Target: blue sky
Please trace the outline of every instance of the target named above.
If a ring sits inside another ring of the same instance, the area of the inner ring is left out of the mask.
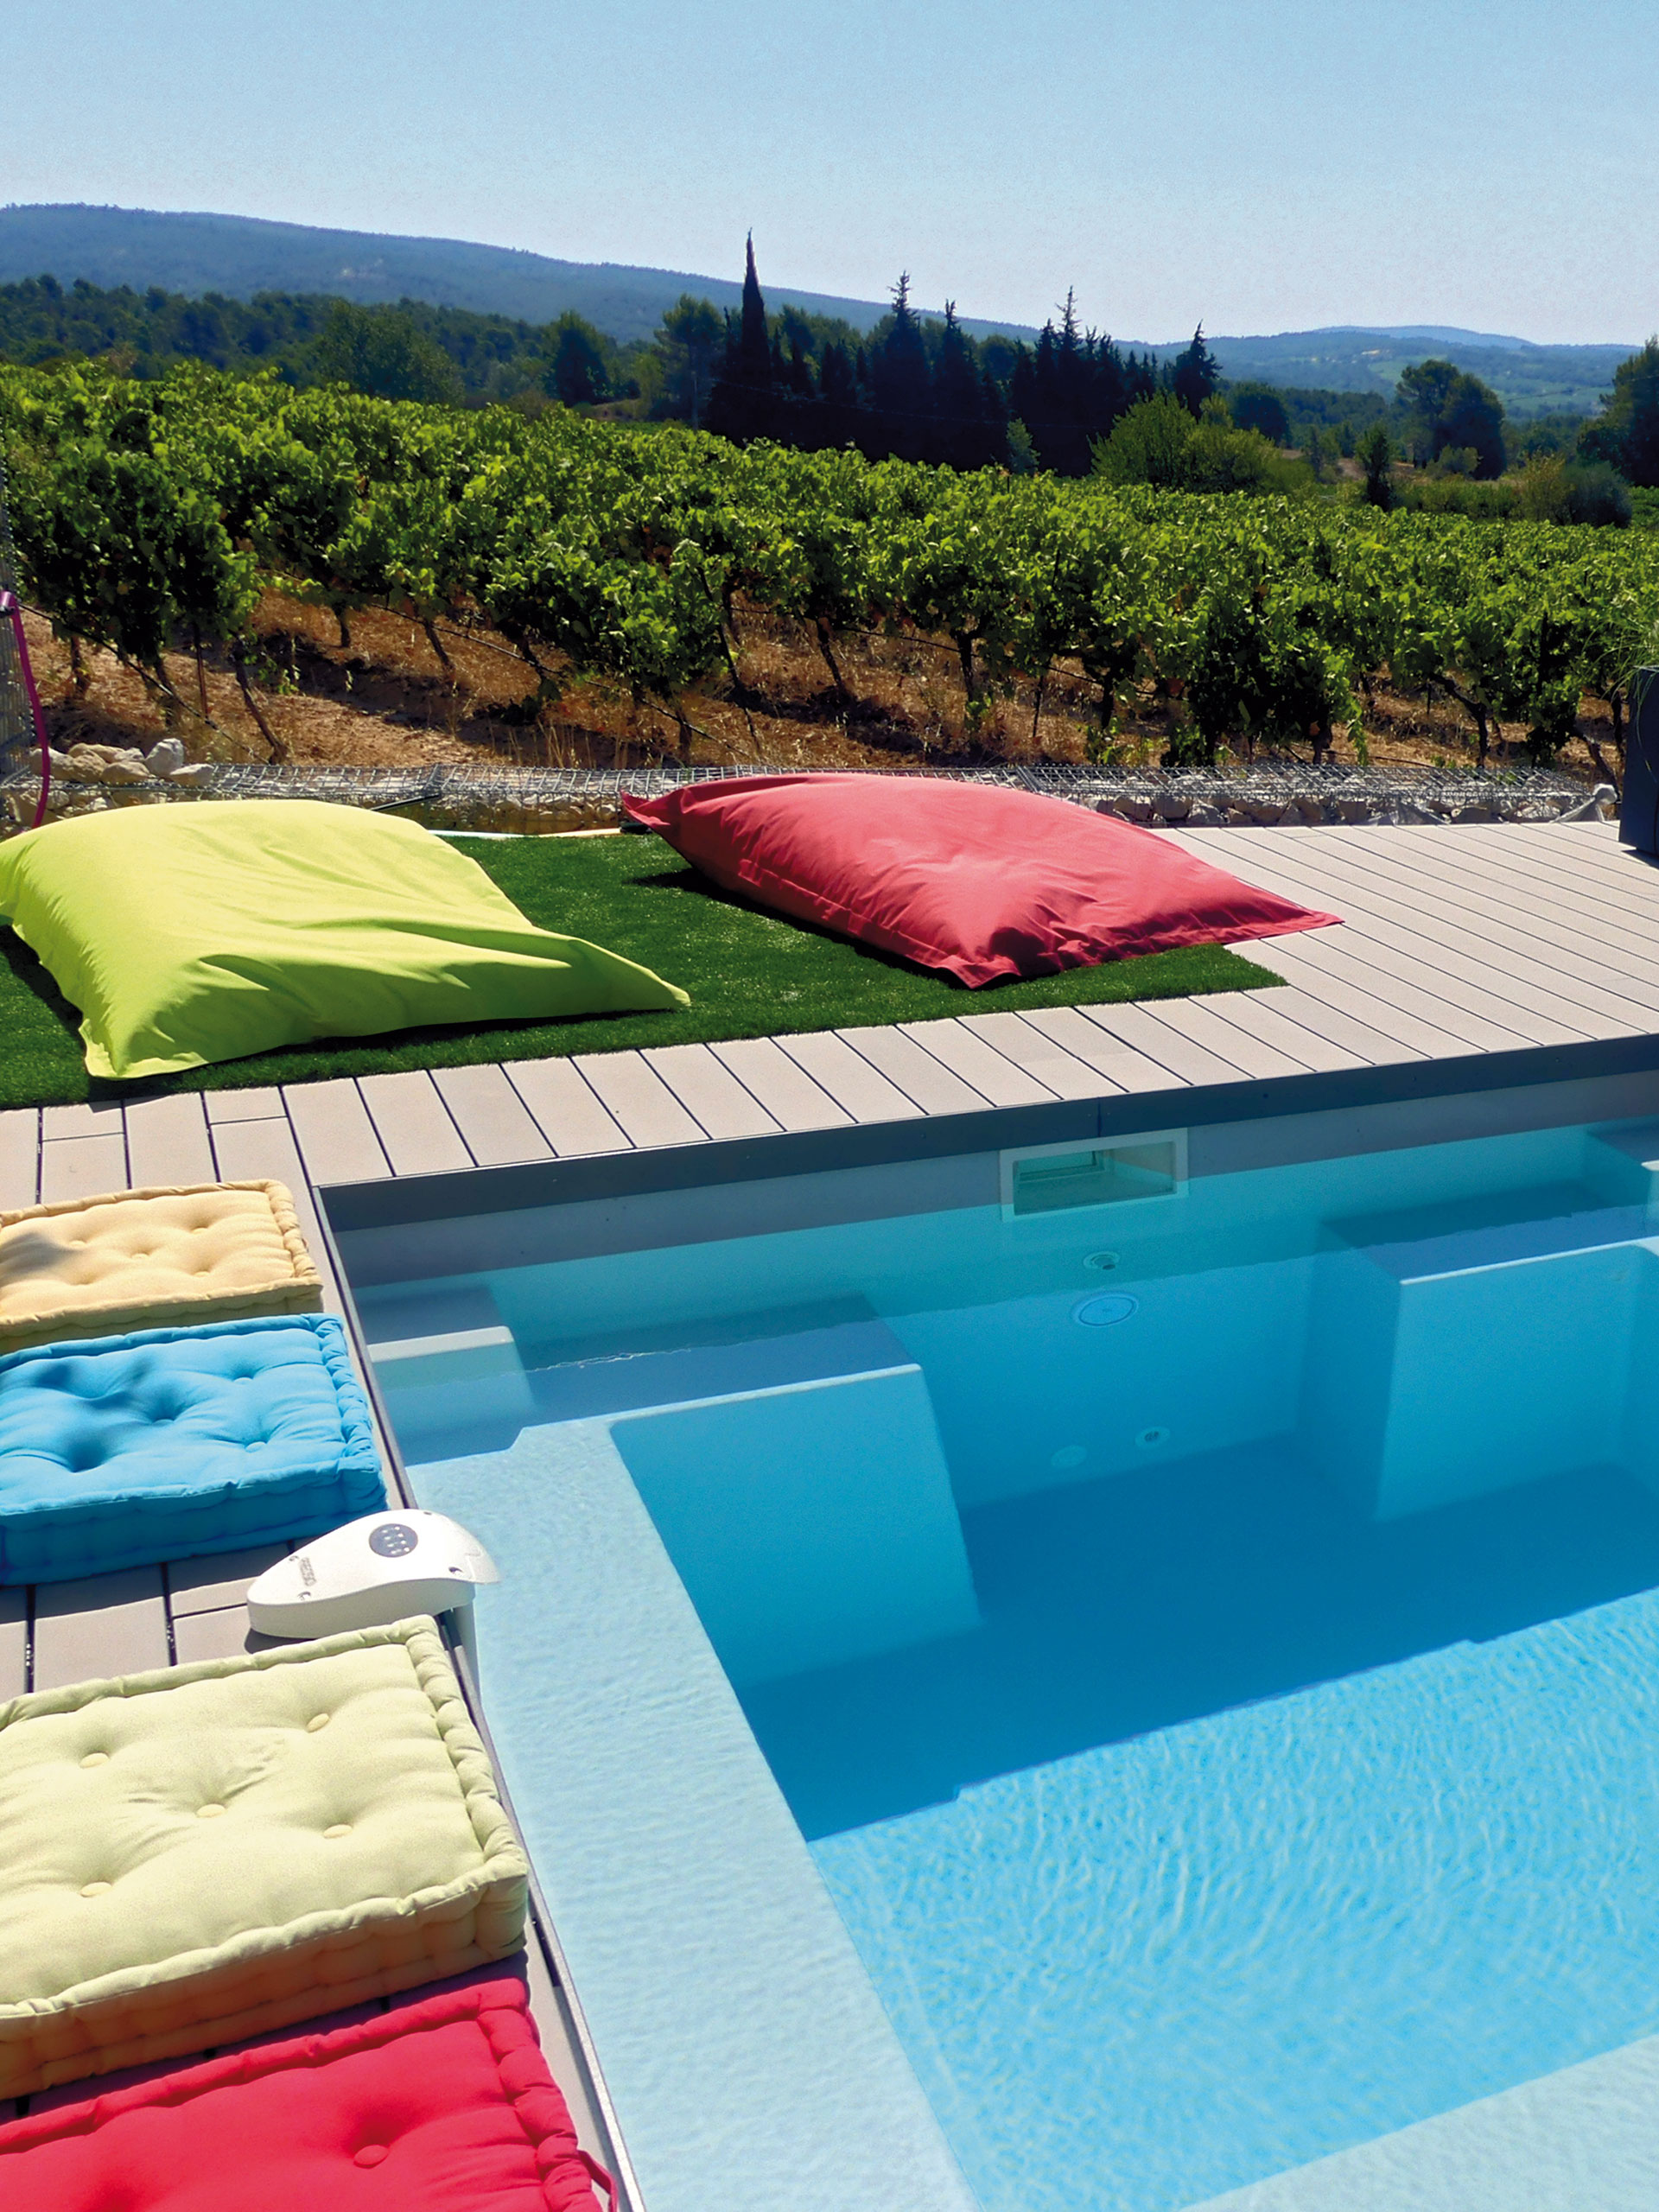
[[[24,48],[10,43],[0,200],[75,200],[230,212],[353,228],[470,238],[560,256],[734,274],[752,225],[765,279],[828,292],[879,298],[904,265],[925,303],[953,296],[963,313],[1039,322],[1073,283],[1084,320],[1127,339],[1274,330],[1338,322],[1443,322],[1550,340],[1637,340],[1659,321],[1659,126],[1653,93],[1656,0],[1331,3],[1313,0],[802,0],[778,9],[722,0],[622,0],[581,8],[540,0],[48,0]]]

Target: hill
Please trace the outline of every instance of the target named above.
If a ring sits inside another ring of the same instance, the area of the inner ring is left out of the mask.
[[[51,274],[66,284],[80,278],[101,287],[159,288],[196,296],[211,292],[241,300],[263,293],[332,295],[364,304],[393,302],[406,297],[543,326],[574,311],[621,343],[649,338],[665,311],[687,290],[722,308],[741,305],[741,282],[672,270],[559,260],[522,251],[453,240],[361,233],[213,213],[171,213],[98,207],[10,205],[0,209],[0,283]],[[787,305],[868,329],[890,311],[890,305],[794,290],[768,283],[767,302],[775,309]],[[963,327],[974,335],[1036,336],[1022,326],[964,320]]]
[[[739,282],[690,272],[561,260],[520,251],[461,241],[363,233],[213,213],[177,213],[73,205],[0,207],[0,283],[51,273],[60,280],[249,300],[259,293],[331,295],[369,305],[408,298],[543,326],[573,310],[620,343],[648,339],[664,311],[687,290],[724,308],[741,303]],[[1513,336],[1431,325],[1346,326],[1282,334],[1211,337],[1223,373],[1230,380],[1374,394],[1387,400],[1402,368],[1431,354],[1450,359],[1493,386],[1512,416],[1594,412],[1617,365],[1636,345],[1540,346]],[[767,282],[767,304],[843,320],[862,333],[889,312],[889,304],[789,289]],[[963,318],[969,334],[1035,338],[1030,326]],[[1126,340],[1130,347],[1171,359],[1185,339],[1150,346]]]
[[[1270,335],[1215,338],[1210,341],[1224,373],[1230,380],[1374,393],[1387,400],[1402,369],[1429,356],[1448,359],[1492,386],[1512,416],[1523,417],[1554,412],[1594,413],[1618,365],[1638,348],[1634,345],[1541,346],[1512,337],[1430,325],[1381,327],[1343,327]],[[1159,346],[1160,359],[1171,358],[1176,347]]]

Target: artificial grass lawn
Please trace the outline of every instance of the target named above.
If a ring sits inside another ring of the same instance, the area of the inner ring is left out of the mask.
[[[461,842],[534,924],[601,944],[651,968],[691,994],[690,1008],[564,1020],[413,1029],[372,1038],[289,1047],[160,1079],[119,1085],[90,1079],[84,1066],[76,1014],[12,931],[0,930],[0,1109],[177,1090],[214,1090],[906,1021],[971,1013],[1114,1002],[1274,986],[1281,979],[1220,946],[1205,945],[971,991],[952,980],[766,912],[713,886],[652,836]]]

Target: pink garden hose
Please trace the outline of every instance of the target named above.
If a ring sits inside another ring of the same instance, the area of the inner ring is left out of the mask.
[[[24,686],[31,710],[41,760],[41,790],[32,827],[38,829],[45,819],[50,785],[50,754],[43,715],[27,646],[21,604],[14,593],[0,587],[0,615],[9,616],[14,632]]]

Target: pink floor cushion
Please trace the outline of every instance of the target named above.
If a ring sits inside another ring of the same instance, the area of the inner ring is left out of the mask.
[[[0,2126],[0,2203],[58,2212],[599,2212],[592,2181],[610,2182],[581,2152],[565,2102],[545,2066],[518,1981],[505,1978],[440,1994],[334,2032],[286,2038]]]
[[[1333,924],[1338,919],[1251,885],[1189,854],[1171,838],[1059,799],[997,786],[873,774],[746,778],[683,787],[655,799],[623,799],[629,820],[653,830],[713,881],[782,912],[953,976],[971,987],[1202,944],[1243,941]]]

